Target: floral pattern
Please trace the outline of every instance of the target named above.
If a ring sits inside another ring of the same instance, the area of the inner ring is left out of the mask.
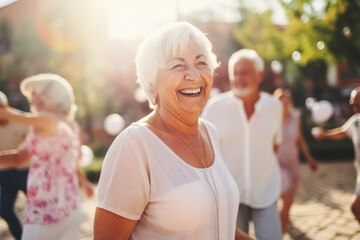
[[[54,136],[47,138],[42,138],[35,135],[31,128],[23,146],[28,150],[30,157],[30,166],[27,185],[28,186],[27,195],[27,202],[25,212],[25,223],[30,224],[48,224],[56,222],[68,216],[72,211],[77,209],[79,203],[78,190],[77,167],[80,155],[80,143],[78,133],[74,131],[64,122],[60,122],[57,127],[57,131]]]

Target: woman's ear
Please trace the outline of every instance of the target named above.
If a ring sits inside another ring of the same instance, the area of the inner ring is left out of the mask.
[[[153,84],[151,84],[151,88],[152,96],[153,96],[151,100],[151,101],[153,105],[157,105],[158,103],[158,94]]]

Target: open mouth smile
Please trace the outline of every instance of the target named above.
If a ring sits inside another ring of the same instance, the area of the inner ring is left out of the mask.
[[[195,89],[191,89],[179,90],[178,92],[183,95],[189,96],[193,96],[198,95],[200,94],[203,88],[204,87],[200,87]]]

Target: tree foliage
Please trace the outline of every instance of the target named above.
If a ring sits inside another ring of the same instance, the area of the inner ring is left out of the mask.
[[[288,19],[288,24],[285,26],[277,26],[272,23],[271,18],[272,10],[260,13],[244,8],[240,9],[242,19],[236,27],[235,34],[237,40],[247,47],[252,48],[258,51],[267,59],[275,59],[284,60],[291,59],[293,51],[297,51],[302,55],[299,63],[304,66],[310,62],[321,59],[329,63],[338,60],[344,60],[360,62],[360,0],[325,0],[321,1],[317,0],[283,0],[282,5]]]
[[[283,1],[283,6],[286,11],[289,21],[288,29],[289,37],[293,39],[299,38],[299,48],[303,53],[303,61],[306,63],[316,58],[320,58],[330,62],[335,60],[345,60],[360,63],[360,0],[326,0],[320,1],[316,0],[293,0],[291,1]],[[317,45],[317,41],[322,41],[324,44],[324,49],[320,51],[316,51]],[[322,6],[317,3],[322,2]]]

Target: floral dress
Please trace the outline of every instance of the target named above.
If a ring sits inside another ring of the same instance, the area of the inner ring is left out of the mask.
[[[80,203],[79,199],[78,190],[77,167],[80,154],[80,141],[77,132],[72,130],[66,123],[60,122],[57,127],[56,135],[47,138],[37,137],[31,128],[22,147],[28,150],[30,158],[30,165],[27,186],[27,200],[25,212],[25,224],[49,224],[54,223],[70,215],[70,213],[78,208]]]
[[[294,114],[290,114],[289,118],[283,124],[282,132],[283,136],[282,142],[279,147],[278,157],[281,171],[281,192],[295,191],[299,185],[300,181],[299,151],[298,142],[298,133],[299,117]]]

